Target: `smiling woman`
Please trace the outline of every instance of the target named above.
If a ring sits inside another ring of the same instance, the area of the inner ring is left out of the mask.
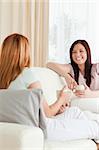
[[[85,82],[87,86],[90,86],[91,82],[91,66],[92,68],[91,59],[91,55],[90,48],[88,44],[85,40],[78,40],[76,41],[71,45],[70,52],[71,65],[73,69],[74,75],[72,72],[71,75],[74,76],[75,81],[79,84],[85,84]],[[79,80],[79,76],[80,74],[84,76],[82,77],[84,77],[86,81],[77,81]]]
[[[76,96],[83,97],[99,97],[99,74],[96,72],[99,72],[99,63],[97,64],[92,64],[91,59],[91,54],[89,44],[84,40],[77,40],[71,45],[70,50],[70,56],[71,64],[66,64],[48,63],[47,65],[49,68],[55,71],[65,78],[69,88],[73,90],[74,90],[77,85],[77,84],[81,84],[85,86],[85,91],[83,92],[75,92]],[[98,91],[93,91],[96,90]]]

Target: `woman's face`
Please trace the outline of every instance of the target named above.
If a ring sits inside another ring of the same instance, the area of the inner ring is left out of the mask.
[[[87,58],[87,53],[85,47],[81,44],[79,43],[75,45],[72,52],[72,58],[75,63],[79,65],[84,64],[86,62]]]

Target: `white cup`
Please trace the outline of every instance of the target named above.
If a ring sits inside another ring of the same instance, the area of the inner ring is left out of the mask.
[[[77,91],[84,91],[85,90],[85,86],[81,84],[82,85],[77,85],[75,89]]]
[[[69,89],[64,89],[63,92],[66,93],[67,96],[69,100],[70,100],[73,94],[73,92]],[[58,98],[59,98],[61,91],[62,90],[58,90],[56,91],[57,97]]]

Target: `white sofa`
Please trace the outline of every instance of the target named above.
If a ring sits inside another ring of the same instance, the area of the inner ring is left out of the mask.
[[[94,141],[86,139],[61,142],[50,141],[44,140],[44,136],[42,131],[40,128],[34,127],[30,127],[25,125],[21,125],[12,123],[5,123],[1,122],[0,125],[0,150],[97,150],[97,147]],[[45,68],[44,68],[34,67],[36,68],[32,68],[33,73],[37,76],[41,82],[45,97],[50,105],[52,103],[56,100],[56,90],[57,90],[61,89],[64,85],[64,80],[63,80],[53,71],[49,69]],[[96,112],[99,112],[99,104],[98,99],[94,99],[82,100],[76,99],[72,101],[72,105],[77,105],[82,109],[89,109]]]

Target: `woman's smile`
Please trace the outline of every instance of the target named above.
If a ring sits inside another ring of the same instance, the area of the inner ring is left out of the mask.
[[[73,52],[72,50],[72,55],[73,61],[77,64],[84,64],[87,59],[87,53],[85,47],[81,44],[76,44],[74,47]]]

